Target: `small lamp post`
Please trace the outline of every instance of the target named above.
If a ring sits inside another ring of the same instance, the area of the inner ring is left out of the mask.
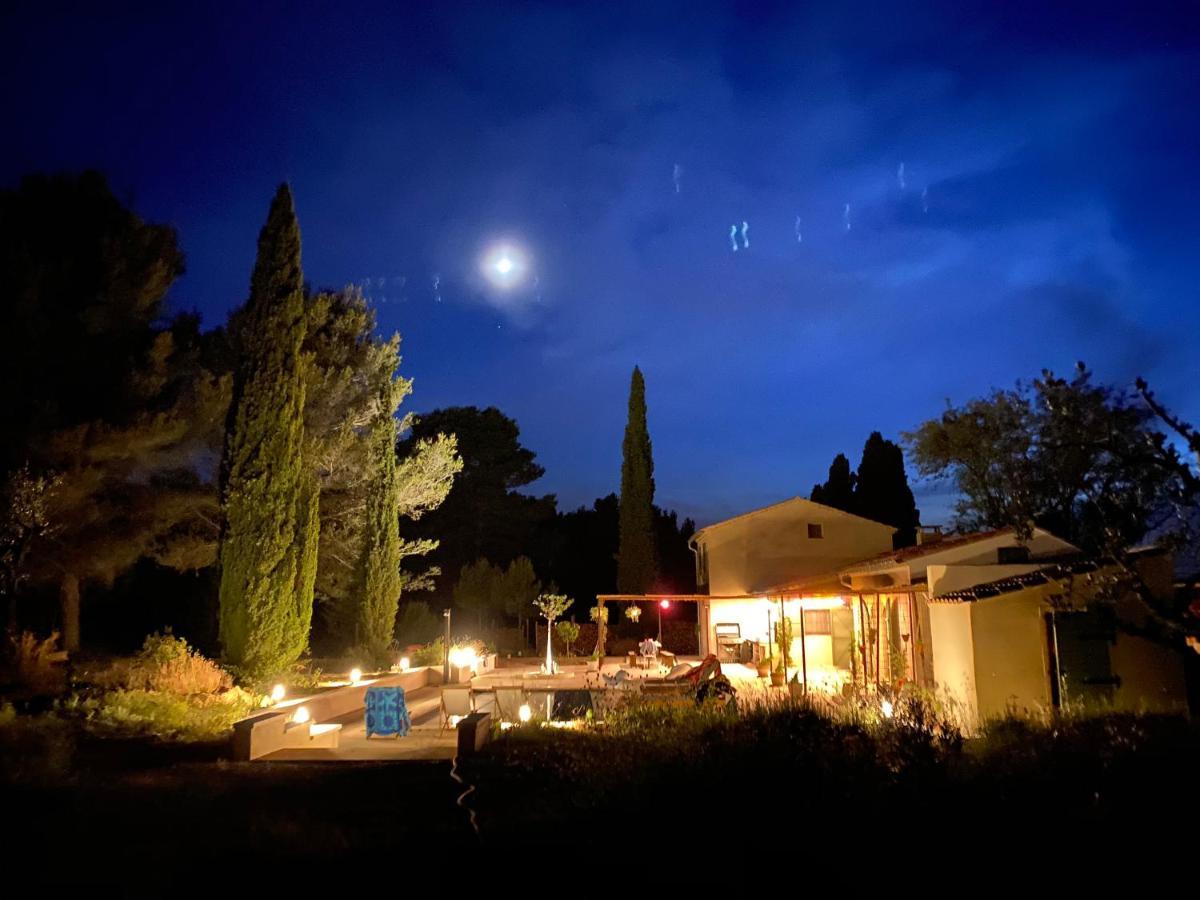
[[[670,601],[666,599],[662,599],[657,606],[658,610],[658,642],[661,648],[662,642],[662,612],[665,610],[670,608]]]
[[[449,683],[450,673],[450,664],[449,655],[451,639],[451,611],[448,607],[443,613],[445,621],[444,648],[443,683],[445,684]]]

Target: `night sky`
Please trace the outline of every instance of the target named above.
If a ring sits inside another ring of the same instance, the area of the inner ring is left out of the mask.
[[[358,283],[377,303],[381,328],[400,331],[416,411],[453,404],[495,405],[515,418],[548,474],[534,486],[571,508],[617,488],[628,379],[635,362],[645,371],[659,502],[706,522],[810,490],[839,450],[856,460],[871,429],[896,438],[945,406],[1083,358],[1106,380],[1125,383],[1140,373],[1185,417],[1200,419],[1196,350],[1200,321],[1200,14],[1195,3],[1084,4],[1030,3],[897,5],[805,4],[464,4],[438,3],[222,4],[14,3],[0,17],[5,113],[0,182],[11,187],[24,172],[98,167],[145,218],[177,226],[189,265],[171,300],[215,326],[246,294],[257,234],[278,181],[292,184],[303,234],[305,274],[316,288]],[[524,248],[531,266],[519,288],[498,291],[479,275],[480,254],[501,238]],[[946,518],[945,492],[918,489],[926,523]]]

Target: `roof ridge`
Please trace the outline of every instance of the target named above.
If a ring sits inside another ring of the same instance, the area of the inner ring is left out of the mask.
[[[796,495],[780,501],[756,508],[726,519],[705,526],[697,530],[693,536],[693,539],[707,531],[721,527],[747,517],[798,501],[832,511],[845,516],[883,527],[891,528],[895,531],[894,527],[882,522],[806,498],[800,495]]]

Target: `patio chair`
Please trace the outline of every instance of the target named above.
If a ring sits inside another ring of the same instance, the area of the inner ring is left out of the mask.
[[[638,648],[638,666],[648,669],[658,666],[658,645],[656,641],[648,638],[639,643]]]
[[[441,688],[441,733],[451,726],[450,717],[465,717],[473,711],[472,704],[471,689],[469,685],[448,685]]]
[[[620,687],[630,676],[626,670],[622,669],[612,676],[606,674],[602,674],[602,680],[605,686],[610,687]]]
[[[472,704],[474,712],[489,713],[496,717],[496,692],[494,688],[489,687],[487,688],[472,688]]]
[[[495,691],[495,700],[497,715],[500,721],[519,722],[519,709],[525,702],[525,690],[520,687],[497,687]]]

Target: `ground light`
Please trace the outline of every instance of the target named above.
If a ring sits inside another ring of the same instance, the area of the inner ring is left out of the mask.
[[[286,687],[282,684],[277,684],[272,688],[270,696],[273,702],[278,703],[284,699],[286,695]]]
[[[292,721],[294,724],[301,725],[308,723],[310,720],[310,714],[306,706],[299,706],[292,715]]]
[[[522,723],[526,723],[530,721],[532,717],[532,711],[529,704],[522,704],[518,711],[518,717]]]
[[[356,667],[351,670],[349,674],[349,677],[352,684],[356,684],[362,680],[363,675],[362,670]]]
[[[410,661],[408,657],[402,657],[399,661],[399,666],[402,671],[407,671],[410,667]]]

